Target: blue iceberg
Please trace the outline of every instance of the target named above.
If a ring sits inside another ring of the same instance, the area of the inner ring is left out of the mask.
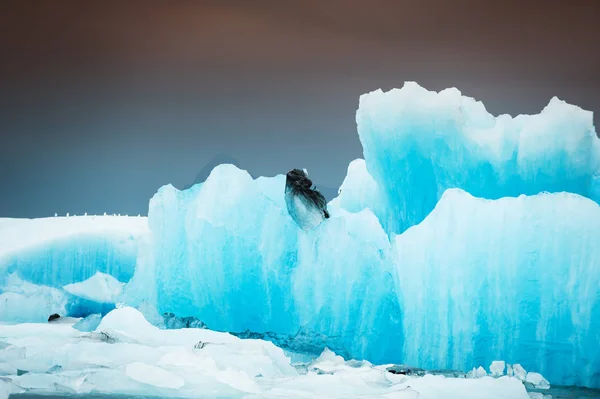
[[[540,114],[512,117],[506,114],[495,117],[487,112],[483,104],[463,95],[455,87],[438,92],[429,91],[412,82],[407,82],[403,88],[384,92],[378,90],[361,96],[356,118],[359,137],[362,144],[367,169],[378,185],[378,191],[383,205],[377,214],[387,233],[397,234],[422,221],[434,207],[447,188],[460,188],[475,196],[490,199],[537,194],[541,192],[569,192],[579,194],[600,203],[600,144],[593,125],[593,114],[554,97]]]
[[[520,363],[527,369],[539,371],[554,384],[597,386],[600,382],[600,261],[600,205],[576,194],[559,193],[486,200],[474,197],[458,188],[446,191],[434,210],[419,224],[396,236],[393,244],[396,262],[396,280],[402,306],[404,335],[402,357],[404,362],[427,368],[461,369],[502,359],[511,364]]]
[[[80,299],[117,302],[138,308],[148,318],[164,324],[161,313],[196,320],[209,328],[247,337],[263,337],[299,352],[320,353],[326,346],[347,358],[364,359],[374,363],[401,363],[421,368],[468,370],[500,360],[540,372],[552,383],[600,387],[600,145],[592,123],[592,114],[554,98],[539,115],[491,116],[481,104],[452,88],[435,94],[409,82],[403,88],[386,93],[379,91],[362,96],[356,118],[365,158],[352,161],[338,195],[326,208],[330,216],[304,230],[285,201],[286,175],[253,179],[247,172],[228,164],[215,167],[206,181],[183,191],[164,185],[150,201],[148,217],[123,223],[116,218],[101,223],[83,218],[50,218],[23,224],[0,221],[1,237],[15,237],[0,245],[0,277],[14,273],[27,282],[46,287],[35,295],[27,288],[33,306],[44,298],[53,298],[53,309],[79,309],[79,317],[98,312],[94,306],[82,307],[62,288],[68,286]],[[50,224],[53,231],[70,230],[70,234],[20,240],[37,225]],[[0,294],[25,295],[22,286]],[[73,227],[75,220],[95,228]],[[87,294],[97,286],[104,291]]]

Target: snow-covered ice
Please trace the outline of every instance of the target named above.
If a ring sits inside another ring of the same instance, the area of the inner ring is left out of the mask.
[[[237,338],[228,334],[201,329],[162,330],[148,323],[136,309],[124,307],[114,310],[106,315],[96,330],[96,335],[83,333],[66,324],[34,324],[0,325],[0,343],[19,349],[16,356],[5,356],[1,360],[5,368],[20,369],[21,373],[4,375],[0,381],[3,389],[15,392],[80,394],[96,393],[182,397],[265,398],[312,397],[317,398],[355,398],[448,399],[529,399],[523,382],[515,378],[504,377],[498,378],[459,379],[430,375],[420,377],[397,375],[386,371],[387,365],[375,366],[367,362],[349,362],[327,350],[307,366],[293,365],[283,350],[266,341]],[[100,335],[111,336],[112,340],[101,339]],[[198,342],[206,343],[199,349]]]
[[[492,375],[498,377],[503,375],[504,374],[505,366],[505,362],[503,361],[493,361],[490,366],[490,371]]]
[[[531,372],[527,373],[525,381],[528,383],[532,384],[534,388],[545,389],[549,389],[550,385],[548,381],[540,374],[535,372]]]
[[[519,364],[514,364],[513,367],[514,376],[522,381],[525,381],[527,373],[525,369]]]
[[[89,216],[78,217],[55,217],[36,219],[0,219],[0,280],[9,274],[16,273],[28,282],[54,287],[61,287],[68,284],[84,281],[98,272],[109,274],[122,282],[128,282],[133,274],[137,258],[138,240],[148,234],[147,219],[135,217]]]

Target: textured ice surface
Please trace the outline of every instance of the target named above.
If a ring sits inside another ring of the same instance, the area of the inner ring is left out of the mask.
[[[446,192],[433,212],[420,224],[397,236],[393,245],[397,259],[397,280],[402,308],[404,329],[403,362],[427,368],[465,369],[473,360],[487,365],[498,358],[541,372],[554,384],[599,386],[600,350],[598,343],[600,327],[600,206],[588,199],[572,194],[562,193],[493,200],[477,199],[461,190],[453,189]]]
[[[592,113],[553,98],[540,114],[512,117],[505,115],[495,117],[488,113],[483,104],[461,94],[459,90],[452,88],[439,92],[429,91],[410,81],[401,88],[385,92],[378,90],[361,96],[356,119],[368,171],[377,183],[385,206],[376,212],[387,232],[398,233],[422,221],[433,208],[445,190],[449,188],[461,188],[475,196],[492,199],[523,194],[536,194],[543,191],[554,192],[569,191],[600,201],[600,141],[595,134]]]
[[[309,233],[297,227],[286,211],[281,191],[285,183],[283,176],[253,180],[235,167],[216,168],[218,179],[182,192],[166,186],[152,199],[150,213],[151,235],[135,241],[140,245],[136,274],[120,301],[140,307],[149,318],[154,311],[154,323],[165,325],[161,313],[172,312],[179,317],[195,317],[213,329],[236,332],[252,331],[296,351],[314,353],[328,345],[348,358],[366,359],[374,363],[402,363],[430,369],[467,369],[499,359],[522,364],[528,369],[539,371],[553,383],[598,386],[598,304],[600,217],[598,204],[577,195],[559,193],[488,201],[475,198],[460,190],[449,190],[432,213],[421,223],[390,242],[373,213],[367,209],[352,214],[339,207],[327,221]],[[44,321],[54,312],[82,317],[108,311],[88,304],[75,313],[77,302],[56,288],[35,286],[30,301],[24,301],[24,289],[13,283],[10,290],[4,290],[0,316],[28,314],[29,321]],[[202,205],[212,202],[222,204],[229,200],[233,214],[210,212]],[[219,182],[224,179],[238,182],[225,190]],[[56,218],[56,230],[65,219]],[[10,299],[16,290],[19,296]]]
[[[515,377],[522,381],[525,381],[527,373],[525,369],[519,364],[515,364],[513,367],[513,372]]]
[[[101,314],[92,314],[77,322],[77,323],[73,325],[73,328],[83,332],[89,332],[93,331],[97,328],[100,323],[102,318]]]
[[[12,273],[5,276],[0,292],[0,321],[21,322],[42,322],[47,320],[49,315],[56,313],[65,315],[68,303],[68,298],[66,294],[60,290],[52,287],[44,286],[40,286],[24,281],[16,274],[16,273]]]
[[[535,372],[528,372],[525,381],[528,383],[532,384],[534,388],[545,389],[549,389],[550,385],[548,381],[540,374]]]
[[[365,161],[362,159],[356,159],[350,163],[347,170],[347,174],[339,190],[338,196],[331,201],[329,205],[331,211],[335,213],[337,208],[342,208],[350,212],[356,213],[366,208],[370,209],[376,214],[380,214],[383,210],[383,204],[380,195],[379,187],[367,170]]]
[[[129,363],[125,368],[125,374],[131,379],[143,383],[143,384],[153,386],[159,388],[168,388],[176,390],[182,387],[185,383],[184,379],[175,374],[158,367],[139,362]]]
[[[160,313],[169,312],[183,316],[196,316],[212,329],[235,332],[274,332],[296,336],[300,331],[320,333],[330,337],[355,357],[369,356],[373,361],[392,361],[399,353],[388,350],[401,342],[400,311],[391,276],[393,265],[386,257],[390,250],[390,243],[374,215],[368,210],[353,214],[344,211],[309,232],[299,228],[288,214],[282,193],[285,186],[285,176],[253,180],[246,172],[229,165],[215,168],[206,182],[187,191],[179,191],[170,186],[163,187],[150,203],[149,224],[152,231],[152,258],[141,260],[133,280],[125,290],[124,301],[135,306],[143,300],[157,307]],[[215,209],[207,208],[214,203]]]
[[[329,220],[308,233],[297,228],[285,211],[283,201],[270,197],[269,185],[283,187],[282,177],[255,181],[235,167],[217,168],[204,185],[182,192],[166,186],[151,201],[149,222],[153,235],[153,257],[138,264],[138,270],[124,297],[126,302],[135,305],[143,300],[157,307],[159,311],[197,317],[213,329],[236,332],[278,333],[274,342],[285,342],[282,336],[325,336],[351,358],[367,359],[375,363],[400,362],[430,369],[470,370],[475,364],[489,364],[499,358],[542,372],[551,382],[597,386],[600,354],[596,345],[600,319],[598,299],[600,249],[595,243],[600,242],[600,206],[579,195],[560,193],[494,200],[477,199],[459,189],[448,190],[434,211],[421,223],[390,242],[370,209],[353,214],[338,208]],[[233,215],[209,211],[202,205],[212,202],[221,204],[229,201]],[[289,344],[298,350],[315,350],[314,341],[301,346]],[[235,182],[225,189],[211,179]]]
[[[105,394],[141,395],[170,397],[273,398],[307,397],[316,398],[336,398],[467,399],[529,399],[522,382],[514,378],[453,379],[436,376],[415,377],[395,375],[386,371],[386,366],[374,366],[366,362],[348,362],[330,351],[326,351],[300,372],[281,349],[268,342],[257,340],[242,340],[225,333],[199,329],[161,330],[151,325],[135,309],[124,307],[113,311],[106,316],[96,331],[97,335],[85,334],[66,325],[40,324],[0,325],[0,342],[23,349],[27,356],[5,358],[1,360],[14,370],[19,369],[24,373],[6,375],[0,379],[1,388],[11,392],[48,393],[70,395]],[[95,338],[101,334],[109,334],[120,339],[109,342]]]
[[[64,290],[78,297],[100,303],[115,303],[120,296],[125,284],[119,281],[113,276],[101,272],[97,272],[91,277],[83,282],[69,284],[64,286]]]
[[[504,374],[505,366],[505,362],[503,361],[493,361],[491,365],[490,366],[490,371],[493,376],[500,376]]]
[[[139,241],[148,233],[147,219],[139,217],[83,216],[79,217],[59,217],[29,220],[23,219],[0,219],[0,320],[13,322],[46,321],[50,314],[85,316],[91,313],[105,313],[113,307],[100,303],[114,300],[121,282],[127,282],[133,274],[138,254]]]

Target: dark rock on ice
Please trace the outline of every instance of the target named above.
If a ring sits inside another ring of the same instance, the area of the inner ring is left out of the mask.
[[[294,169],[286,174],[285,200],[288,212],[294,221],[304,230],[310,230],[315,228],[325,219],[329,218],[329,214],[325,197],[314,187],[312,182],[308,177],[305,171],[298,169]]]
[[[407,375],[412,376],[424,376],[426,373],[426,371],[422,369],[418,368],[411,367],[403,365],[394,365],[389,367],[385,370],[393,374]]]
[[[51,322],[56,320],[60,318],[60,315],[56,313],[51,315],[50,315],[48,319],[48,322]]]
[[[411,376],[438,375],[444,376],[448,378],[466,378],[467,374],[463,372],[455,370],[426,370],[414,367],[403,365],[393,365],[386,369],[389,373]]]

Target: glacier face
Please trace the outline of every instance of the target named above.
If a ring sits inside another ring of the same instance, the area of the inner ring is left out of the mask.
[[[553,384],[578,384],[600,388],[600,252],[600,206],[599,140],[595,136],[590,113],[553,99],[540,115],[496,118],[487,113],[482,104],[461,95],[455,88],[435,94],[410,83],[401,89],[364,95],[356,116],[365,159],[352,161],[338,197],[329,203],[331,217],[312,230],[302,231],[289,215],[284,197],[285,175],[256,179],[232,165],[218,165],[205,182],[182,191],[166,185],[150,200],[148,220],[123,222],[117,218],[52,218],[33,221],[0,221],[0,276],[7,280],[1,294],[7,294],[13,305],[29,295],[25,313],[45,299],[70,314],[99,313],[99,303],[69,297],[63,286],[76,287],[84,298],[114,298],[115,287],[127,282],[118,301],[142,309],[148,319],[162,320],[160,313],[171,312],[180,317],[197,317],[213,330],[275,334],[281,341],[292,340],[295,350],[314,351],[327,344],[346,356],[378,363],[400,362],[419,367],[468,369],[500,359],[543,373]],[[83,287],[101,287],[91,296],[80,292]],[[115,278],[101,281],[93,278],[97,271]],[[11,307],[10,318],[19,313]]]
[[[487,112],[483,104],[463,95],[456,89],[447,89],[440,92],[428,91],[415,83],[407,82],[403,88],[384,92],[380,90],[361,96],[356,117],[358,132],[363,148],[367,169],[377,183],[384,206],[377,214],[387,232],[396,234],[422,221],[433,208],[445,190],[449,188],[460,188],[478,197],[492,199],[523,194],[533,195],[542,192],[573,192],[600,202],[600,144],[593,125],[592,113],[554,98],[538,115],[520,115],[514,118],[507,115],[495,117]]]

